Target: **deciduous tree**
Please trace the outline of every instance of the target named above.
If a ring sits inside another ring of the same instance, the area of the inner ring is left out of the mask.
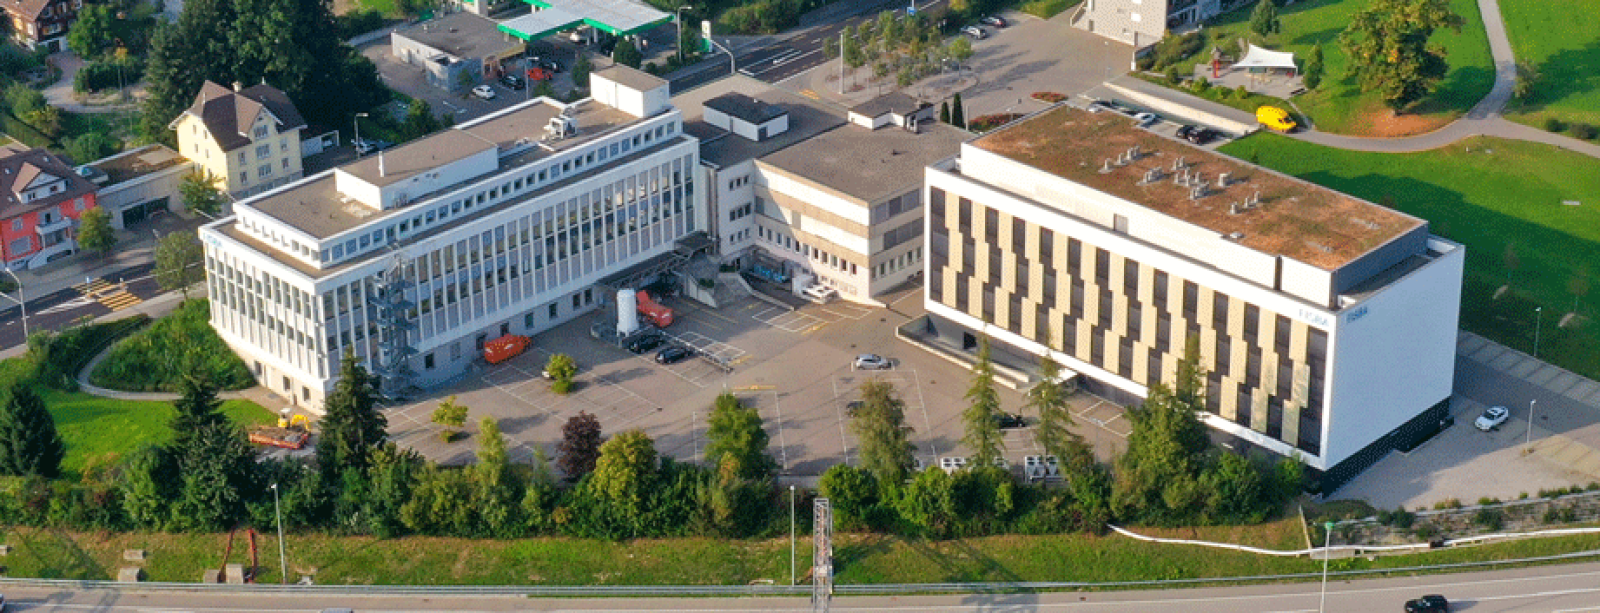
[[[431,421],[444,427],[441,433],[441,437],[446,443],[454,440],[458,430],[464,426],[468,417],[469,409],[466,405],[459,403],[456,396],[452,395],[439,403],[431,416]]]
[[[1117,479],[1113,490],[1112,505],[1119,518],[1139,518],[1158,523],[1170,523],[1190,517],[1201,509],[1205,501],[1205,493],[1198,479],[1209,442],[1197,415],[1205,406],[1205,371],[1200,365],[1197,339],[1192,337],[1180,362],[1173,385],[1160,382],[1150,386],[1148,397],[1140,406],[1130,408],[1127,413],[1132,429],[1129,435],[1127,451],[1117,461]]]
[[[190,212],[197,213],[210,217],[220,213],[225,197],[215,183],[206,174],[203,169],[184,176],[179,186],[179,191],[185,206]]]
[[[1303,74],[1303,83],[1308,90],[1314,90],[1319,86],[1325,71],[1323,48],[1319,41],[1312,49],[1306,62]]]
[[[580,88],[588,88],[590,75],[593,69],[593,63],[589,60],[587,52],[579,51],[577,57],[572,66],[571,73],[574,86]]]
[[[730,393],[725,392],[717,397],[710,415],[705,452],[706,462],[714,467],[732,467],[733,472],[739,477],[747,479],[762,479],[770,476],[777,467],[776,463],[768,453],[769,437],[763,426],[763,422],[755,407],[742,407],[738,399]]]
[[[1374,0],[1371,4],[1356,13],[1339,37],[1341,47],[1348,58],[1348,69],[1358,80],[1363,91],[1376,91],[1392,110],[1400,112],[1432,92],[1448,71],[1444,49],[1437,45],[1430,45],[1429,40],[1436,30],[1446,28],[1459,32],[1464,20],[1451,10],[1449,0]]]
[[[206,272],[203,267],[204,250],[197,236],[192,232],[175,232],[162,237],[156,247],[156,260],[154,272],[158,285],[165,291],[177,290],[181,292],[185,301],[188,297],[187,289],[204,280]]]
[[[643,62],[643,53],[627,38],[625,37],[617,41],[616,45],[613,49],[612,58],[615,63],[637,69]]]
[[[587,485],[591,492],[611,505],[625,523],[632,523],[637,530],[638,522],[646,513],[645,505],[656,482],[657,454],[652,440],[641,430],[633,429],[614,436],[603,444],[593,472],[587,481]]]
[[[64,445],[56,429],[54,420],[40,397],[29,386],[13,383],[0,401],[0,475],[54,478],[59,475],[60,462],[64,456]]]
[[[972,381],[964,397],[969,404],[962,414],[964,429],[962,443],[972,452],[972,459],[976,466],[992,466],[1005,449],[998,422],[1001,412],[999,397],[995,385],[990,340],[986,336],[980,339],[977,360],[972,369]]]
[[[109,215],[103,207],[96,206],[83,212],[80,218],[80,225],[77,236],[79,246],[88,251],[102,255],[108,254],[110,250],[116,243],[116,239]]]
[[[522,495],[516,479],[512,477],[511,468],[505,442],[496,419],[486,417],[481,420],[479,427],[479,448],[477,454],[477,462],[472,469],[472,478],[475,488],[475,506],[489,534],[501,537],[513,536],[518,519],[516,515]]]
[[[562,428],[563,437],[557,447],[558,458],[557,465],[569,481],[576,481],[593,471],[604,440],[600,423],[595,416],[581,410],[577,415],[570,418]]]
[[[545,367],[545,373],[552,381],[552,391],[559,394],[565,394],[570,391],[577,371],[577,365],[571,356],[561,353],[551,354]]]
[[[912,466],[915,447],[908,439],[913,429],[905,424],[904,404],[897,396],[892,385],[880,380],[868,380],[859,387],[862,403],[851,420],[850,429],[858,440],[860,465],[874,475],[880,484],[886,487],[894,487],[901,483]]]
[[[1262,37],[1279,32],[1281,28],[1277,7],[1271,0],[1259,0],[1251,16],[1250,28],[1252,32]]]

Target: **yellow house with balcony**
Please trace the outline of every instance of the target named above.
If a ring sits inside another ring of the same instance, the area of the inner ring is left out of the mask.
[[[193,104],[169,124],[169,129],[176,130],[180,153],[215,181],[219,189],[238,199],[290,183],[302,177],[301,133],[306,124],[293,103],[282,91],[263,83],[245,88],[236,83],[233,90],[208,80],[203,85]]]

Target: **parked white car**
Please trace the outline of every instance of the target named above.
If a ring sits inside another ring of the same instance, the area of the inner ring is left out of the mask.
[[[1496,406],[1488,409],[1474,421],[1474,426],[1478,429],[1486,432],[1497,428],[1509,419],[1509,410],[1503,406]]]
[[[489,100],[496,98],[496,93],[488,84],[475,86],[471,91],[472,94],[480,99]]]

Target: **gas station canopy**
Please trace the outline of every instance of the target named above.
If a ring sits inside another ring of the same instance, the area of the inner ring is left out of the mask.
[[[644,31],[671,20],[672,15],[631,0],[524,0],[535,7],[531,14],[500,22],[497,29],[510,35],[526,40],[542,38],[557,32],[587,25],[616,36],[626,36]]]

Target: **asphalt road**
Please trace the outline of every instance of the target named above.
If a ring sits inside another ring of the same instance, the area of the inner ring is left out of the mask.
[[[910,4],[901,0],[871,0],[853,3],[847,17],[800,30],[795,35],[767,46],[736,51],[734,65],[740,73],[770,83],[778,83],[827,62],[822,50],[827,40],[836,40],[844,28],[875,18],[881,11],[902,9]],[[682,71],[671,80],[671,91],[676,94],[728,75],[729,65],[726,54],[718,53],[691,71]],[[918,12],[941,11],[949,0],[936,0],[918,5]]]
[[[330,607],[350,607],[357,611],[603,611],[626,612],[665,611],[812,611],[807,598],[733,598],[529,599],[521,596],[308,594],[254,593],[248,590],[133,592],[105,590],[54,590],[0,585],[6,591],[8,611],[180,611],[245,613],[272,611],[317,611]],[[1425,594],[1440,593],[1450,598],[1454,610],[1475,613],[1541,612],[1570,613],[1600,611],[1600,562],[1427,577],[1410,577],[1329,582],[1323,611],[1342,613],[1400,611],[1405,600]],[[1320,584],[1305,583],[1150,591],[1094,592],[1059,592],[1039,594],[980,594],[884,597],[834,597],[831,609],[842,611],[881,612],[944,611],[1055,611],[1116,612],[1182,611],[1188,613],[1318,612]]]
[[[27,323],[30,331],[62,329],[78,318],[85,317],[97,317],[111,313],[113,309],[98,301],[87,298],[76,289],[67,288],[42,297],[31,297],[26,301],[28,316]],[[98,278],[108,283],[114,284],[125,281],[127,292],[142,300],[147,300],[160,294],[161,290],[152,275],[154,263],[147,263],[105,273]],[[9,307],[0,311],[0,350],[26,343],[19,310],[13,301]]]

